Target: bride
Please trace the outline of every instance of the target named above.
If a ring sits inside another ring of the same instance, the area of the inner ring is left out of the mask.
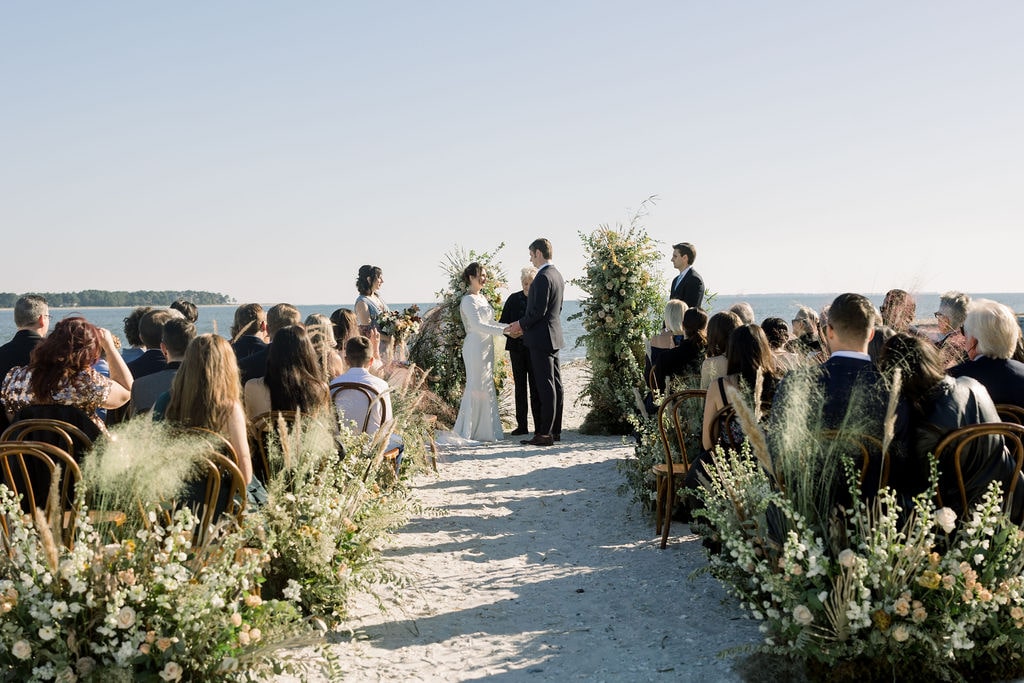
[[[493,375],[495,355],[493,337],[502,335],[505,327],[495,323],[493,309],[481,291],[487,277],[486,271],[479,262],[473,262],[462,272],[462,279],[469,292],[461,298],[460,313],[466,332],[462,353],[466,368],[466,384],[454,430],[461,437],[477,441],[496,441],[504,438],[500,419]]]

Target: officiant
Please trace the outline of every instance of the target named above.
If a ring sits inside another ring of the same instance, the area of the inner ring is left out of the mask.
[[[506,335],[506,349],[509,354],[512,369],[515,394],[516,429],[510,435],[517,436],[530,433],[527,419],[528,405],[536,426],[539,408],[534,376],[531,371],[529,350],[525,346],[521,337],[513,337]],[[522,268],[521,275],[522,290],[511,294],[504,303],[499,321],[507,325],[522,318],[526,311],[529,289],[537,272],[535,267]]]

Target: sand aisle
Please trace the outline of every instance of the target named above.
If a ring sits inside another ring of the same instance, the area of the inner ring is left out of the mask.
[[[583,437],[575,430],[585,410],[576,406],[566,414],[562,443],[550,448],[522,447],[515,438],[503,443],[442,449],[438,476],[424,476],[414,484],[426,510],[398,532],[386,556],[414,579],[402,605],[383,615],[371,601],[360,601],[347,625],[358,633],[355,640],[334,645],[351,680],[471,681],[476,680],[700,681],[739,680],[730,660],[715,656],[724,649],[759,640],[755,622],[744,619],[735,603],[710,576],[688,577],[706,563],[699,543],[678,523],[666,551],[659,550],[652,520],[615,491],[622,479],[615,466],[630,450],[619,437]],[[576,395],[582,375],[579,364],[566,367],[566,396]]]

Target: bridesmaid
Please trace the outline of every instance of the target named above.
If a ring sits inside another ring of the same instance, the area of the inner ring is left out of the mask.
[[[378,293],[383,283],[382,269],[378,266],[364,265],[359,268],[356,284],[359,293],[354,306],[356,321],[361,334],[368,337],[371,328],[378,328],[378,319],[381,313],[389,310],[387,305]],[[383,355],[391,346],[391,337],[382,335],[379,347]]]

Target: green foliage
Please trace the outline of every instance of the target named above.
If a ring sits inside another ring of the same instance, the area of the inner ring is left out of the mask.
[[[580,311],[569,319],[581,318],[584,332],[576,344],[585,344],[592,375],[583,393],[589,400],[592,409],[580,430],[585,433],[628,433],[631,429],[628,418],[634,411],[636,391],[644,391],[645,341],[657,331],[665,298],[660,293],[657,264],[660,258],[658,247],[639,223],[645,215],[643,205],[626,228],[602,226],[589,234],[579,233],[588,257],[585,276],[571,281],[588,295],[580,304]]]
[[[441,266],[449,278],[446,288],[434,294],[439,305],[426,315],[419,334],[413,342],[409,351],[409,359],[419,366],[430,371],[426,386],[454,413],[458,410],[466,380],[465,364],[462,358],[462,348],[465,332],[460,313],[460,303],[467,290],[461,276],[466,266],[475,261],[480,262],[489,274],[482,292],[494,310],[496,320],[500,317],[503,301],[498,291],[506,285],[507,277],[496,256],[506,246],[502,242],[492,251],[478,252],[457,247],[445,254]],[[504,354],[498,354],[495,361],[496,392],[500,395],[508,370]]]
[[[227,295],[209,292],[189,290],[175,291],[167,290],[163,291],[143,290],[130,291],[84,290],[76,292],[59,292],[55,293],[29,292],[22,294],[0,292],[0,308],[13,308],[18,298],[26,294],[37,294],[43,296],[51,307],[113,307],[136,306],[166,306],[178,299],[183,299],[199,305],[221,305],[234,303],[234,299]]]

